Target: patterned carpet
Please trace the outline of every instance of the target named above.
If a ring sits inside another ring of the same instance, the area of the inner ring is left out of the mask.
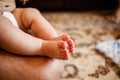
[[[108,58],[100,52],[96,50],[95,49],[96,44],[98,44],[102,42],[107,41],[118,39],[120,38],[120,29],[119,25],[111,23],[108,22],[105,18],[105,16],[98,12],[43,12],[43,14],[46,18],[55,28],[59,33],[63,32],[69,34],[73,40],[75,44],[76,49],[75,47],[76,54],[74,55],[70,55],[70,59],[67,61],[65,61],[65,70],[63,75],[62,76],[61,80],[120,80],[120,69],[112,60]]]

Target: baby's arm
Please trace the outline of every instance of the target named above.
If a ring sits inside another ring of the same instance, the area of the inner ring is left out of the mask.
[[[42,44],[42,40],[31,36],[25,33],[19,29],[13,26],[9,20],[2,16],[0,16],[0,47],[4,49],[13,53],[15,53],[25,55],[32,55],[34,54],[32,53],[36,53],[34,55],[37,55],[37,53],[38,53],[40,49]]]

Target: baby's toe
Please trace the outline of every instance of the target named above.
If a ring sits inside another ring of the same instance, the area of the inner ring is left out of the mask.
[[[75,48],[74,44],[72,40],[70,40],[66,43],[68,43],[68,48],[71,53],[74,54],[74,48]]]
[[[68,52],[69,53],[70,52],[66,49],[62,49],[60,50],[60,54],[59,58],[63,60],[68,60],[69,56]]]
[[[64,41],[68,41],[70,38],[70,36],[66,34],[62,34],[64,35],[61,35],[62,40]]]

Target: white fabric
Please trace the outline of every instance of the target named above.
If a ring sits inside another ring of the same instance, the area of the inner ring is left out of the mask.
[[[112,41],[108,41],[100,43],[96,46],[96,49],[104,53],[107,57],[111,58],[114,62],[120,66],[120,41],[118,40],[114,40]]]
[[[14,16],[11,12],[4,12],[2,15],[7,18],[12,22],[12,24],[18,28],[19,28],[18,24]]]

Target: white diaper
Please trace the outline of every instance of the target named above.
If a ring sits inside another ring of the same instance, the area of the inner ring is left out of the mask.
[[[14,16],[11,12],[4,12],[2,15],[7,18],[12,22],[12,24],[18,28],[19,28],[18,24]]]

